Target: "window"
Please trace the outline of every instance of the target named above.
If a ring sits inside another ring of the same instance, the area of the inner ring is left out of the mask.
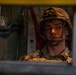
[[[24,31],[25,33],[28,27],[26,26],[25,25],[26,30],[25,28],[22,34],[19,33],[19,34],[15,32],[13,32],[13,34],[9,36],[9,38],[4,39],[5,38],[1,38],[1,40],[0,40],[2,44],[1,45],[0,47],[4,49],[0,49],[0,50],[4,50],[3,52],[5,53],[6,52],[5,56],[4,57],[0,62],[0,73],[3,74],[8,74],[8,75],[12,74],[10,75],[15,74],[24,74],[31,75],[29,74],[33,75],[33,74],[37,75],[41,75],[43,74],[48,75],[52,74],[53,75],[58,75],[60,74],[65,75],[69,74],[67,75],[72,75],[76,74],[76,66],[75,68],[76,64],[76,58],[75,60],[76,55],[75,52],[76,54],[75,46],[76,48],[75,44],[76,46],[76,38],[75,40],[76,36],[75,34],[76,30],[76,9],[75,10],[75,12],[69,10],[72,10],[69,8],[68,10],[69,12],[68,11],[69,14],[73,12],[74,13],[70,15],[71,19],[73,23],[73,47],[72,45],[73,49],[73,62],[72,64],[68,64],[63,62],[64,63],[57,63],[41,62],[34,62],[22,61],[18,61],[19,56],[23,55],[24,52],[24,55],[27,51],[25,53],[25,49],[29,46],[23,47],[26,45],[27,39],[23,36],[27,36],[28,34],[26,33],[25,35]],[[13,18],[8,21],[11,22],[20,22],[21,26],[20,29],[21,28],[23,29],[24,25],[23,27],[22,25],[26,23],[27,24],[28,24],[27,20],[29,21],[30,20],[29,18],[27,19],[24,18],[27,17],[29,17],[25,14],[23,13],[26,12],[28,13],[28,6],[26,6],[27,5],[31,2],[27,1],[28,2],[19,1],[19,3],[18,4],[22,3],[24,6],[19,5],[21,6],[17,5],[16,7],[15,5],[11,6],[12,5],[1,5],[1,7],[0,14],[5,15],[9,18],[11,18],[11,15],[12,17]],[[33,36],[31,39],[29,35],[28,38],[29,36],[29,40],[28,40],[30,44],[29,43],[30,47],[29,49],[33,49],[36,47],[32,47],[35,45],[33,44],[36,44],[33,37],[36,37],[32,34],[36,34],[32,31],[34,31],[34,27],[32,25],[31,28],[31,32],[32,30],[31,36]],[[66,7],[73,7],[75,8],[76,7],[76,6],[73,6],[71,5],[73,4],[75,5],[76,3],[75,1],[70,1],[64,2],[65,1],[61,2],[61,5],[63,2],[64,7],[63,5],[62,7],[64,8],[65,7],[66,11],[67,9]],[[9,52],[11,52],[13,49],[18,51],[13,51],[17,53],[18,54],[14,54],[14,57],[9,57],[7,52],[9,47],[10,48],[11,48]],[[15,1],[11,1],[11,2],[9,1],[5,2],[7,1],[2,2],[4,1],[0,1],[0,4],[6,4],[4,3],[9,4],[7,3],[13,4],[11,3],[15,4]],[[1,9],[5,6],[7,6],[9,8],[8,11],[4,9]],[[11,10],[13,14],[13,15],[8,12],[10,8],[12,8],[12,10]],[[6,11],[9,13],[5,14],[7,13],[1,13],[2,10],[3,12]],[[46,1],[44,1],[44,4],[41,2],[42,5],[46,4]],[[14,40],[14,42],[11,46],[11,41]],[[8,55],[9,59],[5,60],[3,59],[7,58]],[[56,4],[53,2],[54,3],[49,3],[52,5]],[[19,13],[15,10],[18,10],[20,12],[22,13]],[[60,1],[57,2],[57,1],[56,0],[57,4],[59,4]],[[66,6],[65,5],[67,2],[68,6]],[[23,22],[22,18],[23,19],[25,20],[23,24]],[[23,49],[23,52],[20,51]],[[17,24],[14,26],[18,26]],[[12,60],[8,60],[10,59],[12,58]],[[38,4],[39,5],[38,7],[38,9],[40,5]],[[14,7],[16,8],[13,9],[13,7]],[[16,0],[16,5],[17,3],[17,2]],[[34,3],[33,3],[34,5],[36,4]],[[48,3],[47,3],[48,5],[50,4]],[[35,6],[34,6],[35,8],[37,7]],[[32,22],[33,21],[29,22],[32,23]],[[46,7],[45,5],[44,8]],[[26,17],[22,17],[24,16],[25,16]],[[26,5],[25,5],[23,4],[26,4]],[[69,6],[70,4],[71,6]],[[21,14],[22,16],[20,16]],[[18,50],[19,48],[19,52]],[[21,9],[22,8],[24,9]],[[8,15],[10,16],[7,16]],[[19,36],[20,35],[22,36]],[[13,36],[15,37],[12,37]],[[11,40],[10,38],[11,37]],[[7,41],[8,40],[10,41]],[[19,43],[21,44],[18,44]],[[15,59],[17,60],[14,60]]]

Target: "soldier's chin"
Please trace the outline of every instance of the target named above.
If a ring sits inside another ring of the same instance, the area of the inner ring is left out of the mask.
[[[58,42],[52,42],[51,45],[54,46],[58,45]]]
[[[48,40],[49,43],[53,46],[58,45],[58,40]]]

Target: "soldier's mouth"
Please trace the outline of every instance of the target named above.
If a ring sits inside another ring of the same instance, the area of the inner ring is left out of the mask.
[[[57,40],[60,38],[56,37],[51,37],[52,41],[53,39]]]

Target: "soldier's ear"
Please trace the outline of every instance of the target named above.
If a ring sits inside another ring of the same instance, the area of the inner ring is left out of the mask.
[[[68,36],[69,30],[68,32],[67,28],[65,28],[65,35]]]

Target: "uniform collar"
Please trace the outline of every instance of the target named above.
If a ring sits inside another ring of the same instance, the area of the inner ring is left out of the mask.
[[[48,51],[46,47],[44,47],[41,51],[44,57],[49,60],[50,59],[56,59],[61,57],[61,56],[65,58],[63,59],[67,59],[69,56],[70,52],[68,48],[66,47],[59,55],[55,56],[50,56]]]

